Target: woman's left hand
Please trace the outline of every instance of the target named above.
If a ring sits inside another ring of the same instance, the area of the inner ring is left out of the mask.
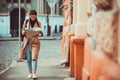
[[[41,30],[38,35],[39,36],[43,36],[43,32]]]

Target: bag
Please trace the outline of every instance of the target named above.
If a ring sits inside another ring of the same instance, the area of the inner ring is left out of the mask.
[[[20,54],[19,52],[20,56],[20,59],[26,59],[27,57],[26,53],[26,49],[24,48],[23,47],[23,42],[20,48]]]

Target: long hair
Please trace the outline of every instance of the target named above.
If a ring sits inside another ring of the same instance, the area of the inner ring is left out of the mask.
[[[29,20],[30,22],[32,29],[33,27],[36,22],[38,23],[37,17],[36,18],[33,22],[29,17]],[[37,16],[37,13],[36,10],[31,10],[29,13],[29,15],[36,15]]]
[[[31,10],[29,13],[29,15],[37,15],[37,14],[36,10]]]

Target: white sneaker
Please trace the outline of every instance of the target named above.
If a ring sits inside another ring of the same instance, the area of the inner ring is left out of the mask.
[[[32,74],[30,74],[27,76],[27,80],[28,79],[32,78]]]
[[[35,74],[33,74],[32,78],[35,79],[37,79],[37,75]]]

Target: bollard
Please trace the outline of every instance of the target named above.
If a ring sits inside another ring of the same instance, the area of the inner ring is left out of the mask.
[[[62,24],[59,28],[59,32],[62,32],[63,31],[63,27]]]
[[[55,25],[55,28],[54,33],[57,33],[57,25]]]
[[[47,28],[48,26],[47,30],[48,28],[47,32],[48,30],[47,35],[48,36],[52,35],[51,34],[51,26],[48,25]]]

